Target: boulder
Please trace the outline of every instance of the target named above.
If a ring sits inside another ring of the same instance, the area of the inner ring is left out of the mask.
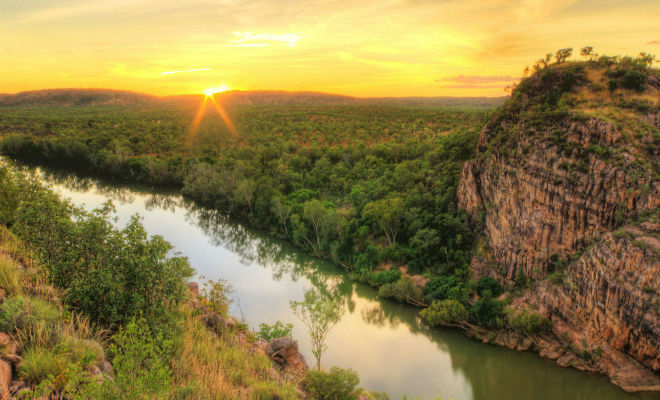
[[[523,337],[518,344],[516,348],[516,350],[521,351],[526,351],[530,349],[532,347],[533,343],[531,339],[527,337]]]
[[[547,347],[543,347],[540,351],[540,356],[551,360],[555,360],[562,356],[565,352],[562,346],[558,344],[557,344]]]
[[[265,350],[266,354],[280,367],[297,373],[301,373],[307,370],[308,366],[302,354],[298,352],[298,346],[297,341],[289,337],[283,337],[274,339],[266,345]]]
[[[557,359],[557,364],[564,368],[569,366],[573,366],[576,363],[577,359],[575,355],[570,353],[562,356]]]
[[[2,399],[9,398],[10,394],[9,390],[12,380],[12,372],[10,364],[6,361],[0,360],[0,398]]]
[[[23,360],[22,357],[15,354],[6,354],[2,356],[2,360],[3,359],[11,363],[16,364],[20,363]]]
[[[7,334],[0,332],[0,346],[5,346],[9,344],[10,342],[10,338]]]
[[[268,345],[268,341],[262,338],[259,339],[253,343],[252,348],[253,346],[253,351],[257,353],[261,353],[266,354],[266,346]]]
[[[204,321],[206,325],[217,333],[220,333],[230,328],[230,324],[227,319],[218,314],[210,312],[202,316],[202,320]]]

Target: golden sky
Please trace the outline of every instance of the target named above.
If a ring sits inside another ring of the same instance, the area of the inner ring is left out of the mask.
[[[637,55],[641,50],[660,56],[660,2],[656,0],[356,0],[251,0],[0,0],[0,92],[10,93],[44,88],[79,87],[125,89],[161,95],[204,92],[209,86],[245,90],[319,91],[359,96],[504,96],[503,87],[519,77],[523,68],[546,53],[565,47],[593,46],[601,54]]]

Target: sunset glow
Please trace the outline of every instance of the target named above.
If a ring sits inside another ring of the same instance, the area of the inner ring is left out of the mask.
[[[223,83],[223,84],[217,87],[211,87],[204,90],[204,94],[208,97],[212,96],[214,94],[229,91],[230,89],[227,85]]]
[[[660,57],[660,2],[645,0],[531,0],[351,1],[336,0],[303,2],[262,0],[258,2],[230,1],[119,0],[111,2],[96,0],[29,1],[3,2],[0,6],[0,35],[7,39],[0,46],[0,94],[48,88],[85,87],[133,90],[160,95],[206,93],[209,87],[225,80],[238,90],[318,91],[360,96],[503,96],[503,88],[520,77],[522,69],[547,53],[565,47],[593,46],[599,54],[637,55],[641,50]]]

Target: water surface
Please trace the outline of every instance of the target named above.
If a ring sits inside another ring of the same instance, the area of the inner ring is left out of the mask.
[[[271,324],[277,321],[294,323],[294,334],[307,361],[313,360],[303,324],[290,312],[289,301],[302,299],[305,288],[316,288],[341,292],[347,312],[328,336],[328,350],[323,359],[323,365],[355,369],[360,374],[361,386],[371,390],[386,391],[394,400],[402,397],[430,399],[501,400],[552,400],[565,399],[602,400],[629,399],[636,400],[657,398],[653,396],[628,394],[609,383],[605,377],[582,373],[573,369],[564,369],[531,353],[520,353],[474,341],[451,329],[431,329],[422,324],[415,308],[378,298],[375,290],[365,285],[351,282],[341,268],[310,256],[283,242],[231,220],[214,211],[200,207],[176,194],[130,186],[122,186],[86,178],[46,174],[43,179],[53,184],[56,192],[91,210],[111,199],[116,207],[119,225],[125,225],[133,213],[142,216],[144,226],[150,235],[161,235],[174,246],[175,251],[187,256],[198,275],[213,279],[227,279],[234,288],[235,303],[231,312],[255,329],[262,322]]]

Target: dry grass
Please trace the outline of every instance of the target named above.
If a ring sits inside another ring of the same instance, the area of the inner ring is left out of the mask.
[[[21,276],[18,265],[12,260],[6,256],[0,254],[0,288],[3,288],[8,296],[15,296],[21,294],[22,290]]]
[[[265,355],[252,352],[249,346],[236,333],[228,333],[220,337],[211,332],[194,316],[188,308],[182,308],[184,334],[181,353],[174,359],[173,372],[175,389],[182,399],[255,399],[266,398],[297,399],[296,382],[288,382],[272,367],[272,363]]]

